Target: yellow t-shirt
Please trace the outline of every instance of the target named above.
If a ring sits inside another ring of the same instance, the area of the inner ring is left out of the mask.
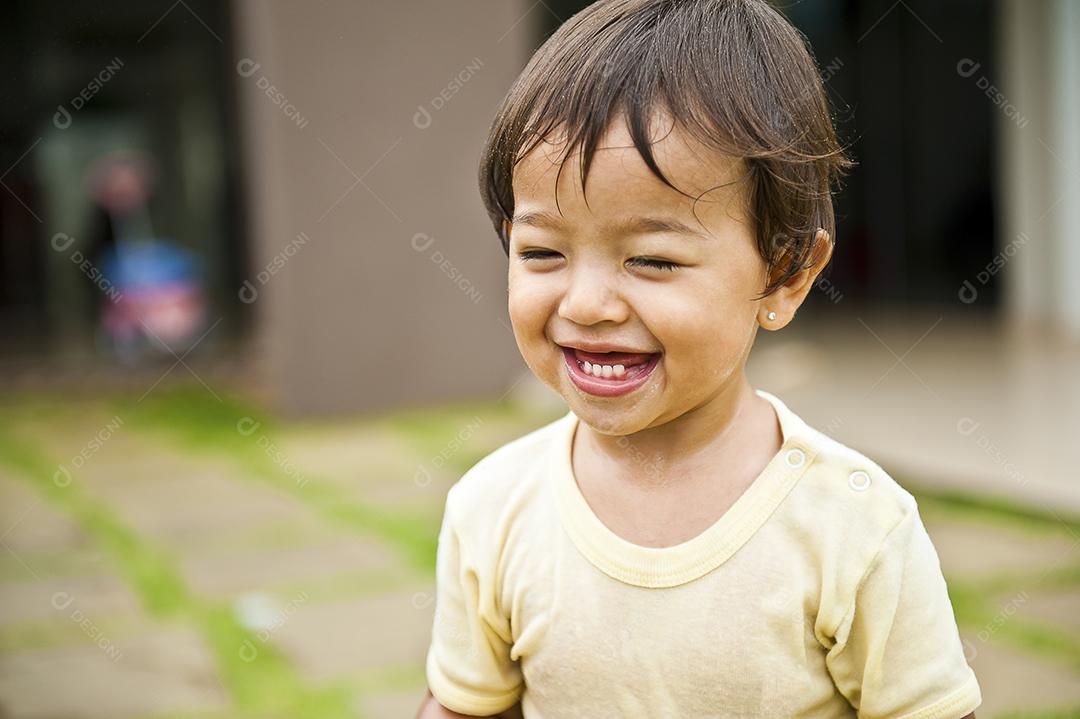
[[[642,547],[618,537],[593,513],[573,477],[570,452],[578,418],[571,413],[496,450],[472,467],[449,491],[438,546],[436,611],[426,669],[430,691],[443,706],[464,714],[493,715],[521,701],[525,719],[663,719],[717,717],[857,717],[960,718],[981,704],[980,688],[966,660],[938,560],[912,496],[869,459],[808,426],[774,395],[758,390],[777,409],[784,445],[753,483],[719,520],[695,538],[668,548]]]

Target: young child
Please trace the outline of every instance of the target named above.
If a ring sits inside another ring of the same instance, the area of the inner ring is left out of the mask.
[[[420,716],[514,716],[528,719],[760,717],[891,717],[956,719],[971,714],[981,701],[979,684],[967,664],[936,553],[912,497],[871,460],[809,426],[776,396],[750,387],[743,370],[759,326],[773,332],[789,324],[832,255],[834,228],[831,188],[849,164],[837,142],[820,76],[802,36],[764,0],[601,0],[569,20],[541,47],[511,89],[493,124],[480,169],[482,194],[509,259],[509,311],[517,344],[530,370],[566,400],[567,415],[496,450],[470,469],[449,491],[438,547],[436,611],[426,669],[430,692]]]

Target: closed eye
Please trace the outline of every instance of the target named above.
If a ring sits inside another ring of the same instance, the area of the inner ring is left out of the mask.
[[[530,250],[519,252],[519,257],[522,262],[525,262],[531,259],[544,259],[549,256],[559,254],[552,251]]]
[[[673,262],[642,257],[636,257],[628,260],[628,264],[646,267],[668,271],[673,271],[680,266]],[[519,257],[522,262],[526,262],[533,259],[546,259],[559,254],[553,251],[531,250],[519,252]]]
[[[678,264],[668,261],[658,260],[647,258],[636,257],[628,261],[631,264],[650,267],[663,270],[672,271],[678,268]]]

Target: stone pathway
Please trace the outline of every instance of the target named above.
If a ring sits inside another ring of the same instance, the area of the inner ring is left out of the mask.
[[[1057,526],[1052,521],[1030,525],[1014,519],[974,519],[960,511],[944,509],[924,500],[931,509],[922,511],[938,552],[954,603],[968,660],[980,681],[984,702],[977,714],[981,717],[1012,716],[1080,716],[1080,631],[1076,630],[1080,613],[1080,545],[1069,528]]]
[[[381,420],[279,425],[241,402],[219,401],[198,385],[192,389],[159,388],[146,398],[60,402],[26,397],[0,404],[0,718],[81,719],[412,718],[426,691],[423,666],[433,614],[434,551],[444,494],[464,469],[493,448],[561,414],[557,406],[529,414],[506,405],[482,405],[409,413]],[[985,702],[979,717],[1077,716],[1080,712],[1080,549],[1077,525],[927,496],[920,501],[947,576],[971,662],[980,676]]]

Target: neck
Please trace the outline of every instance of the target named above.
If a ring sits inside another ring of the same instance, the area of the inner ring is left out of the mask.
[[[756,394],[741,371],[734,381],[726,385],[700,405],[672,420],[625,436],[607,435],[596,432],[583,423],[579,425],[576,441],[606,465],[619,468],[621,476],[635,478],[643,484],[669,483],[672,478],[688,474],[692,468],[727,455],[760,429],[758,409],[763,401]],[[771,437],[768,441],[779,449],[779,429],[773,416],[772,425],[776,427],[776,442]],[[772,407],[765,408],[772,414]]]

